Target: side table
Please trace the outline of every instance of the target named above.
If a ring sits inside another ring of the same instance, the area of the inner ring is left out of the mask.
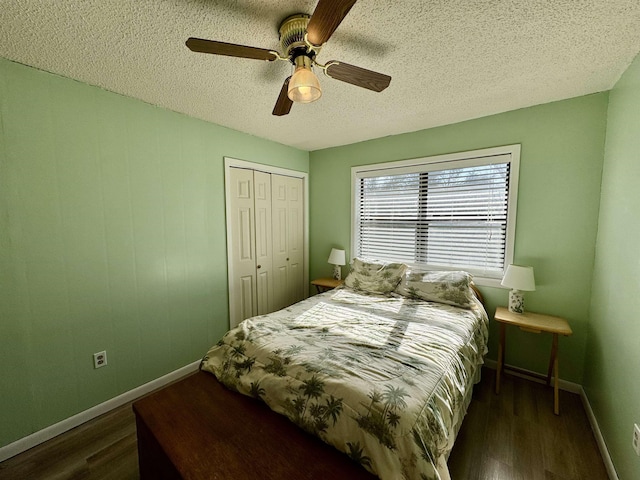
[[[498,362],[496,372],[496,393],[499,393],[501,375],[504,365],[506,334],[506,325],[513,325],[518,327],[524,331],[534,333],[551,333],[553,336],[551,353],[547,376],[547,385],[550,385],[551,376],[553,370],[554,382],[554,413],[559,416],[558,372],[559,372],[558,359],[558,335],[568,336],[572,334],[571,328],[565,319],[558,317],[529,312],[525,312],[521,314],[510,312],[506,307],[498,307],[495,314],[494,319],[500,323],[500,340],[498,352]]]
[[[315,286],[318,293],[322,293],[335,288],[342,284],[344,280],[337,280],[333,278],[320,278],[312,281],[311,280],[311,284]]]

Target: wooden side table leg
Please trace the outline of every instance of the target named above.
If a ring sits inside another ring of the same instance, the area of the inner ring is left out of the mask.
[[[505,334],[506,326],[504,323],[500,323],[500,337],[498,349],[498,361],[496,371],[496,385],[495,390],[496,394],[499,394],[500,388],[501,375],[503,367],[504,362],[505,350]]]
[[[558,334],[553,334],[552,359],[553,357],[554,383],[554,414],[559,415],[559,390],[558,385],[559,377],[558,354],[557,356],[558,344]]]
[[[557,349],[558,345],[557,338],[557,334],[553,334],[553,340],[548,370],[546,382],[548,386],[550,386],[555,362],[557,355]]]

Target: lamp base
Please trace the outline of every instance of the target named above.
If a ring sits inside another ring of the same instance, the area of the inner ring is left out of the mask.
[[[336,280],[341,280],[341,267],[338,265],[334,265],[333,274],[333,278]]]
[[[509,293],[509,311],[513,313],[517,313],[521,314],[524,313],[524,294],[520,291],[516,289],[512,289]]]

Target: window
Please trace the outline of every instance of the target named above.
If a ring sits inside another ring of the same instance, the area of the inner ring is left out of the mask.
[[[479,284],[498,285],[506,267],[513,260],[513,244],[520,145],[478,151],[353,168],[353,256],[390,261],[398,261],[427,268],[465,270],[473,274]]]

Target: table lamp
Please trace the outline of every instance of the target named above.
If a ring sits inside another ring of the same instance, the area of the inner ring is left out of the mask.
[[[345,257],[345,251],[343,250],[332,248],[328,261],[328,263],[334,265],[333,278],[337,280],[341,280],[341,266],[346,264]]]
[[[524,295],[521,291],[535,291],[535,285],[533,267],[516,265],[510,264],[507,269],[503,279],[500,285],[512,288],[509,294],[509,311],[515,313],[524,313]]]

